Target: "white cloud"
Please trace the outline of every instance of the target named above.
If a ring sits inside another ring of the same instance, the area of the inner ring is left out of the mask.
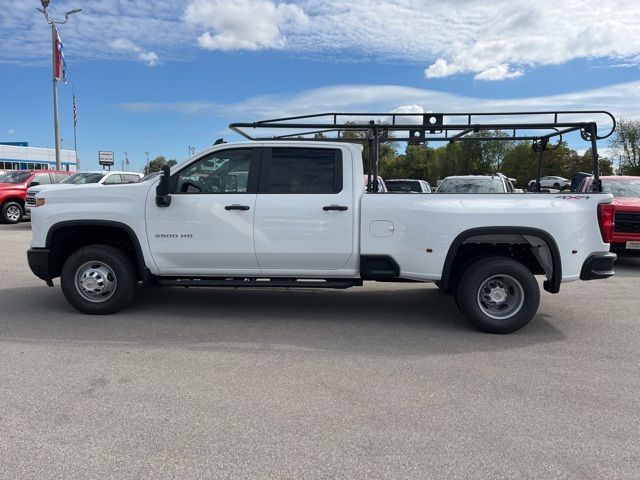
[[[109,43],[110,47],[115,50],[120,51],[136,53],[137,54],[136,58],[150,66],[158,65],[159,59],[156,53],[151,51],[145,51],[140,47],[128,39],[124,38],[117,38]]]
[[[430,90],[394,85],[341,85],[309,90],[289,95],[268,95],[252,97],[242,101],[225,105],[207,101],[157,103],[143,102],[119,104],[119,108],[132,112],[171,111],[190,114],[207,114],[220,116],[229,121],[256,121],[261,119],[321,112],[341,112],[370,111],[421,114],[427,112],[490,112],[568,110],[608,110],[617,118],[640,118],[640,80],[601,88],[555,95],[506,99],[483,99]],[[490,120],[507,118],[500,115]],[[589,120],[579,118],[575,120]]]
[[[180,18],[186,1],[160,0],[150,2],[146,0],[102,0],[81,3],[82,12],[71,16],[67,23],[58,27],[64,45],[68,77],[73,78],[76,63],[80,61],[123,60],[141,61],[139,54],[143,52],[151,52],[164,61],[183,61],[190,56],[183,51],[193,41],[193,34]],[[35,10],[33,2],[21,0],[2,0],[0,11],[0,45],[0,63],[33,64],[46,66],[50,63],[51,47],[51,34],[42,14]],[[57,0],[50,3],[49,11],[54,18],[64,18],[64,12],[78,6],[78,0]],[[125,43],[116,42],[114,49],[110,44],[119,39],[126,39]],[[131,44],[141,50],[134,54]]]
[[[159,59],[156,53],[150,51],[148,52],[142,52],[138,55],[138,59],[144,62],[149,66],[154,66],[158,64],[159,60]]]
[[[198,44],[202,49],[227,51],[236,50],[256,50],[268,48],[283,48],[286,44],[285,31],[294,30],[308,23],[308,18],[302,9],[298,5],[286,3],[276,3],[270,0],[191,0],[186,9],[184,16],[186,22],[197,27],[201,27],[207,30],[198,39]]]
[[[84,3],[82,12],[71,17],[68,24],[59,27],[64,42],[69,74],[73,75],[73,62],[80,60],[126,59],[154,63],[151,55],[140,59],[140,52],[153,53],[165,62],[196,59],[195,49],[232,50],[282,49],[309,58],[420,63],[428,78],[444,78],[452,75],[471,74],[480,80],[512,78],[540,65],[561,64],[578,58],[596,59],[600,65],[637,68],[640,63],[640,28],[638,24],[638,0],[461,0],[447,2],[436,0],[265,0],[102,0]],[[0,12],[0,62],[48,64],[50,52],[48,27],[31,2],[20,0],[3,0]],[[58,0],[49,7],[55,17],[76,6],[73,0]],[[129,48],[109,48],[109,43],[123,38],[141,50],[134,55]]]
[[[510,70],[509,66],[505,64],[501,64],[494,67],[492,67],[477,74],[473,77],[477,80],[481,80],[494,81],[500,80],[520,77],[524,74],[522,70]]]
[[[472,73],[477,80],[494,81],[521,77],[527,69],[540,65],[558,64],[579,58],[602,58],[615,65],[636,64],[640,53],[640,35],[636,20],[638,12],[637,0],[539,0],[535,2],[528,0],[463,0],[448,2],[432,0],[363,0],[348,3],[341,0],[300,0],[296,3],[277,3],[273,0],[190,0],[183,18],[191,25],[201,29],[198,43],[202,48],[214,50],[255,50],[265,48],[284,48],[301,53],[352,59],[421,61],[427,63],[426,78],[441,78],[463,73]]]
[[[411,105],[403,105],[391,110],[391,113],[406,113],[421,114],[425,113],[424,109],[422,106],[414,104],[409,104]]]
[[[117,38],[108,44],[115,50],[125,51],[140,52],[141,50],[140,48],[128,39],[122,38]]]
[[[428,78],[440,78],[449,76],[459,72],[459,68],[455,66],[450,65],[445,59],[439,58],[431,65],[425,69],[425,76]]]
[[[13,135],[17,132],[14,131],[16,130],[11,128],[7,130],[7,134],[9,135]]]

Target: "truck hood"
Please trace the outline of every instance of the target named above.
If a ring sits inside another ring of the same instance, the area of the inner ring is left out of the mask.
[[[68,186],[64,184],[48,184],[46,185],[40,185],[33,187],[29,188],[28,191],[29,194],[34,194],[34,195],[42,191],[52,188]]]
[[[640,211],[640,198],[636,197],[615,197],[613,200],[613,204],[617,207],[625,208],[625,210],[629,210]]]
[[[16,191],[26,191],[28,185],[24,183],[20,184],[4,183],[0,183],[0,191],[7,191],[11,190]]]

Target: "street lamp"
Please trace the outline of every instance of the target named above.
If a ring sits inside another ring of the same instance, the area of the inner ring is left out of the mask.
[[[144,152],[146,156],[146,168],[145,175],[149,173],[149,152]]]
[[[61,170],[60,148],[61,150],[59,135],[58,112],[57,81],[58,81],[56,69],[57,43],[57,34],[56,25],[66,23],[70,15],[80,12],[82,9],[74,9],[66,12],[64,20],[55,20],[49,16],[47,9],[51,0],[41,0],[42,8],[37,8],[44,16],[47,22],[51,26],[52,36],[52,55],[53,77],[53,91],[54,113],[55,156],[56,158],[56,170]]]

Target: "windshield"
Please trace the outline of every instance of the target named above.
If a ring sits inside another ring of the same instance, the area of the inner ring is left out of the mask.
[[[436,193],[504,193],[504,188],[502,182],[499,178],[494,178],[489,177],[485,178],[450,178],[443,181],[438,188]]]
[[[85,172],[83,173],[77,173],[70,176],[64,179],[60,184],[72,184],[76,185],[81,184],[86,184],[97,183],[104,177],[104,173],[95,173]]]
[[[144,176],[140,181],[143,182],[147,181],[160,175],[163,172],[157,171],[159,172],[152,172]]]
[[[17,172],[11,172],[4,174],[1,178],[1,182],[3,183],[18,184],[22,183],[28,179],[32,174],[31,172],[27,171],[23,172],[19,171]]]
[[[610,193],[615,197],[640,197],[640,177],[639,179],[627,181],[613,180],[602,180],[603,192]]]
[[[420,183],[416,181],[391,181],[387,180],[386,183],[388,190],[392,192],[417,192],[421,193],[422,189]]]

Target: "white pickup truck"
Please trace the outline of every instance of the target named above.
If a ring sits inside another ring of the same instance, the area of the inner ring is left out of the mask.
[[[444,291],[453,293],[460,309],[478,328],[490,332],[507,333],[525,326],[534,316],[539,306],[539,285],[534,275],[545,275],[544,290],[557,294],[561,283],[610,277],[616,255],[608,252],[613,224],[612,195],[601,193],[561,195],[545,193],[509,194],[445,194],[437,195],[389,194],[363,191],[362,146],[353,143],[281,140],[217,145],[169,169],[163,175],[139,183],[107,187],[84,185],[46,190],[37,196],[32,213],[33,237],[27,259],[33,272],[49,284],[58,276],[66,299],[77,309],[87,314],[108,314],[121,310],[133,300],[138,283],[165,286],[344,288],[361,285],[366,280],[389,282],[435,282]]]

